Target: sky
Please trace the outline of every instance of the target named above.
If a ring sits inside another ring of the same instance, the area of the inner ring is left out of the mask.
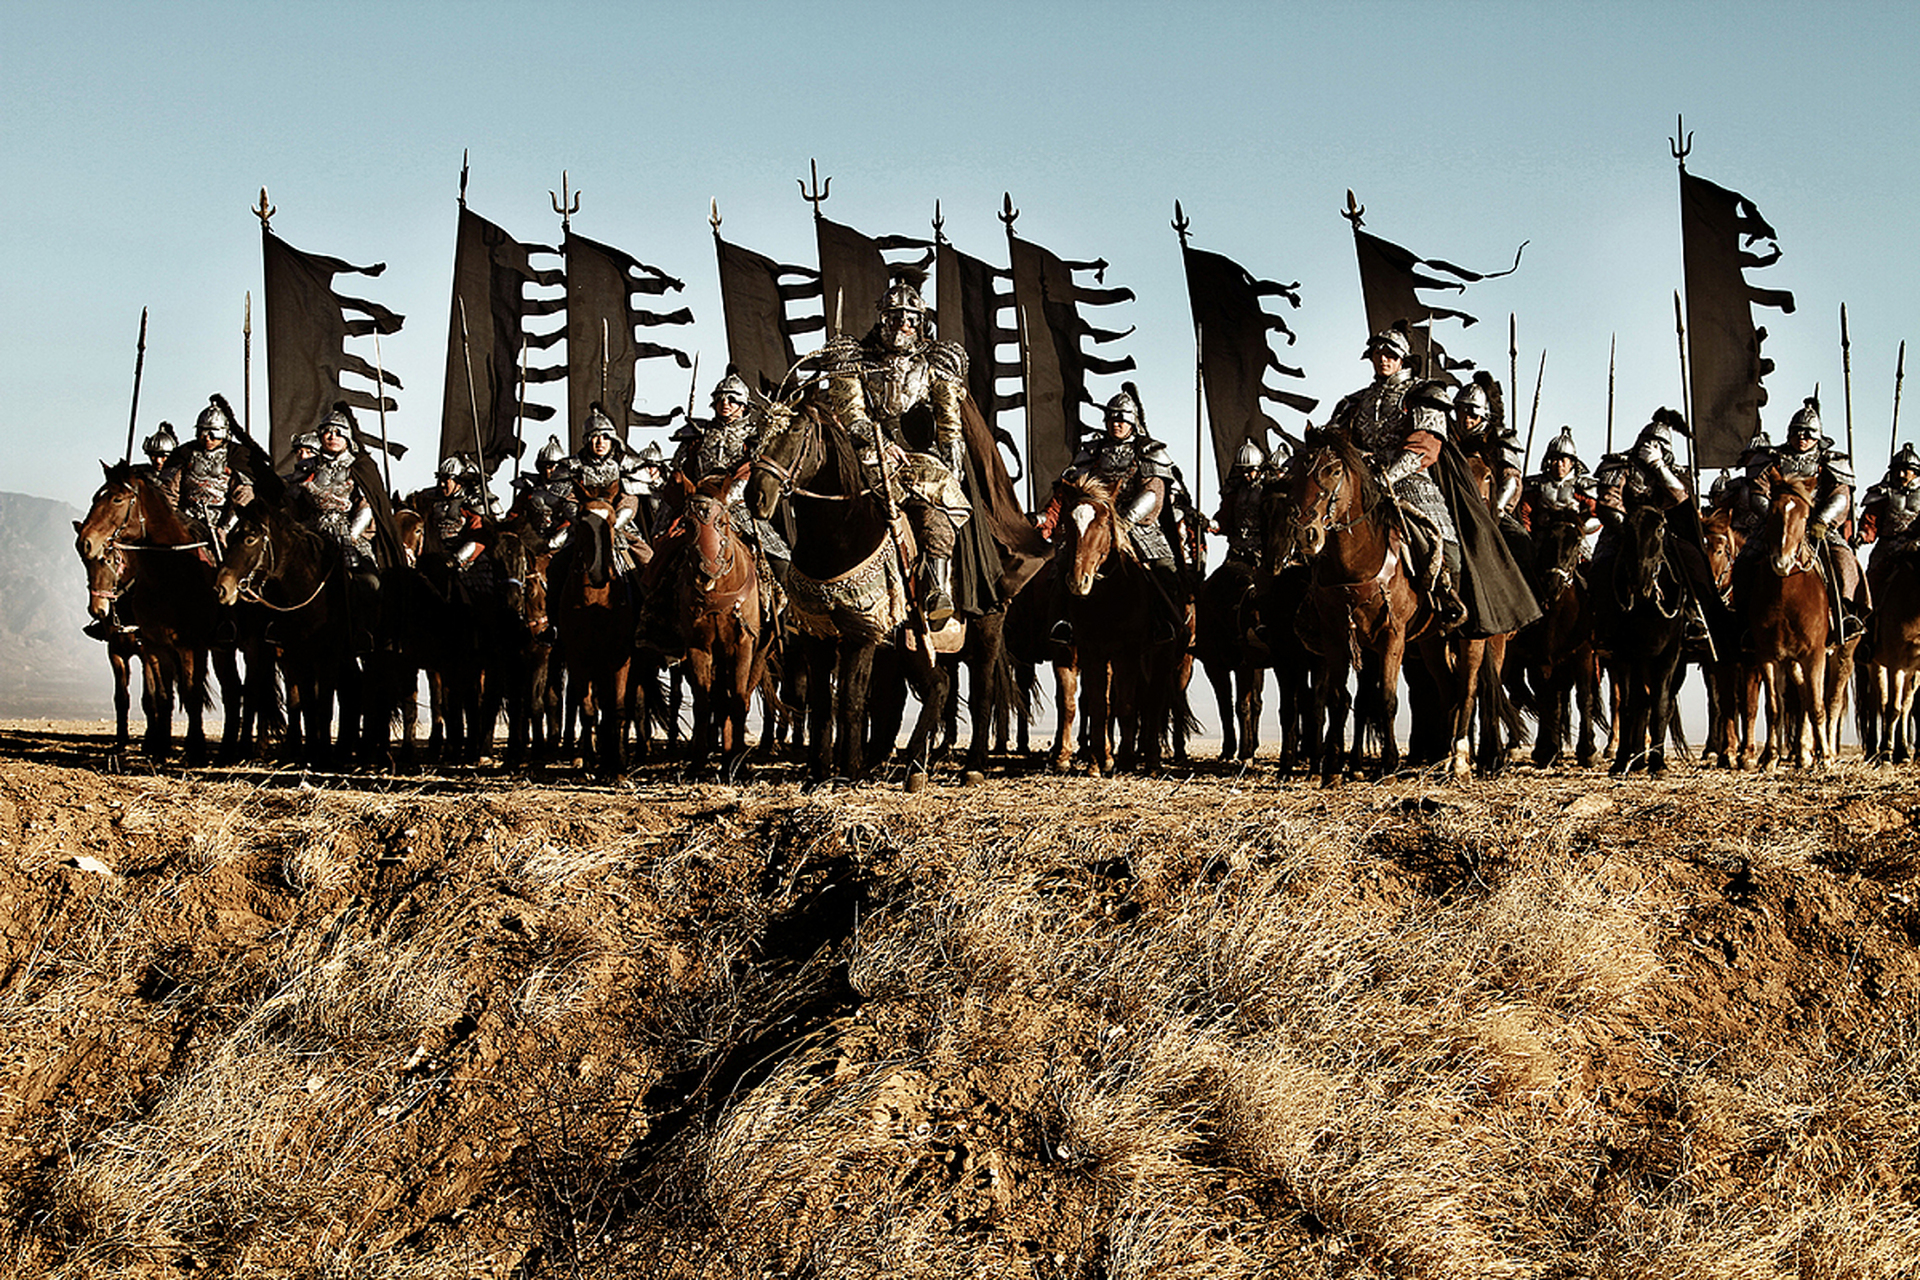
[[[1371,231],[1425,256],[1498,271],[1529,241],[1520,269],[1455,300],[1482,323],[1442,340],[1507,381],[1509,313],[1518,319],[1521,377],[1509,407],[1524,434],[1542,349],[1547,353],[1533,457],[1565,422],[1591,462],[1604,445],[1609,340],[1618,338],[1615,438],[1623,441],[1681,391],[1672,294],[1682,284],[1677,182],[1668,142],[1683,114],[1693,173],[1748,195],[1777,229],[1784,257],[1752,280],[1797,295],[1795,314],[1761,313],[1776,368],[1763,421],[1773,435],[1818,382],[1829,435],[1846,438],[1838,308],[1849,306],[1854,434],[1864,482],[1885,469],[1897,347],[1912,329],[1920,266],[1905,241],[1920,203],[1920,99],[1910,24],[1887,5],[1420,3],[696,4],[7,5],[0,28],[0,488],[83,505],[126,442],[140,309],[151,312],[136,434],[169,418],[184,434],[212,391],[243,403],[243,298],[262,311],[257,196],[267,187],[277,234],[300,249],[388,267],[380,279],[338,282],[407,316],[380,356],[405,385],[388,428],[417,449],[393,473],[400,489],[428,482],[438,437],[460,162],[469,153],[469,206],[524,240],[558,243],[561,175],[581,197],[574,228],[680,277],[697,323],[664,339],[701,353],[701,403],[726,363],[708,203],[717,202],[727,239],[789,262],[813,262],[813,227],[795,180],[832,177],[826,214],[871,234],[927,234],[936,199],[957,247],[1004,266],[1003,191],[1021,211],[1018,232],[1068,258],[1103,258],[1137,301],[1098,312],[1094,323],[1136,332],[1104,353],[1132,354],[1151,427],[1195,476],[1193,335],[1172,212],[1180,200],[1196,246],[1229,255],[1260,277],[1301,283],[1295,345],[1280,353],[1306,380],[1269,379],[1331,403],[1366,381],[1365,322],[1344,199],[1354,189]],[[639,409],[686,403],[689,376],[667,361],[642,361]],[[251,381],[257,435],[265,436],[265,338],[257,315]]]

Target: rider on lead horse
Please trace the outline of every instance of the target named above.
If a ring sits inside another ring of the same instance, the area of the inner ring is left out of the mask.
[[[933,339],[928,308],[917,287],[922,276],[902,270],[877,303],[878,321],[864,338],[835,337],[813,358],[824,371],[827,409],[850,431],[870,482],[878,483],[880,443],[887,449],[894,496],[905,511],[919,547],[925,614],[931,625],[939,627],[957,610],[952,565],[958,534],[968,521],[972,509],[962,485],[966,456],[961,407],[966,395],[967,355],[959,343]]]
[[[133,475],[159,487],[169,457],[179,446],[170,423],[163,421],[155,433],[143,440],[142,448],[148,462],[136,465],[131,469]]]
[[[225,531],[230,527],[234,512],[253,498],[252,484],[239,451],[229,447],[229,437],[236,424],[229,403],[216,393],[196,420],[196,441],[171,453],[160,483],[188,525],[213,544],[216,558],[222,553]]]
[[[1790,421],[1785,444],[1773,452],[1772,463],[1786,477],[1812,477],[1814,509],[1807,528],[1808,542],[1824,548],[1836,580],[1835,592],[1841,616],[1833,620],[1843,639],[1855,637],[1864,629],[1863,619],[1870,610],[1864,579],[1845,535],[1855,478],[1850,456],[1833,450],[1833,440],[1822,436],[1817,401],[1809,396]]]

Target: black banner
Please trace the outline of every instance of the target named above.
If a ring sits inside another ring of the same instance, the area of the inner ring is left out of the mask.
[[[797,360],[795,335],[822,330],[826,322],[820,317],[789,318],[786,309],[787,302],[821,296],[820,273],[810,268],[782,263],[722,239],[715,229],[715,242],[730,361],[749,386],[770,395]]]
[[[525,317],[553,314],[566,308],[565,297],[530,300],[524,297],[524,285],[557,286],[566,283],[561,269],[539,270],[531,266],[530,253],[559,254],[556,248],[518,242],[500,227],[462,207],[459,212],[439,455],[473,458],[477,441],[490,475],[506,460],[520,456],[519,418],[545,422],[556,412],[548,405],[521,402],[521,344],[551,346],[556,334],[529,341],[524,328]],[[528,359],[527,382],[553,381],[567,374],[564,365],[535,365]]]
[[[636,340],[636,327],[689,324],[694,320],[688,308],[665,314],[638,310],[632,303],[633,294],[660,295],[685,288],[682,282],[612,247],[568,231],[566,239],[567,326],[570,446],[576,452],[583,442],[583,430],[589,407],[597,400],[623,436],[630,427],[660,427],[685,414],[677,398],[668,413],[648,414],[635,410],[636,364],[639,359],[669,357],[684,369],[691,366],[691,356],[679,349]]]
[[[1132,290],[1083,288],[1072,280],[1075,269],[1104,271],[1105,262],[1071,263],[1009,230],[1011,270],[1023,356],[1028,460],[1036,485],[1036,496],[1072,463],[1082,435],[1100,429],[1083,423],[1079,406],[1096,403],[1085,385],[1088,373],[1113,374],[1135,369],[1134,358],[1106,359],[1083,352],[1082,339],[1102,343],[1120,339],[1132,331],[1095,330],[1080,317],[1079,304],[1105,305],[1134,299]]]
[[[1478,322],[1474,315],[1421,298],[1418,291],[1434,289],[1463,292],[1467,284],[1510,274],[1517,268],[1525,243],[1516,252],[1514,264],[1503,272],[1474,272],[1439,259],[1423,259],[1401,246],[1363,231],[1359,208],[1351,208],[1346,214],[1353,226],[1369,336],[1405,321],[1410,335],[1413,354],[1420,359],[1424,374],[1457,385],[1456,371],[1473,369],[1473,361],[1453,359],[1434,335],[1432,321],[1457,318],[1466,327]]]
[[[335,275],[349,273],[376,277],[386,269],[383,263],[358,268],[340,259],[298,251],[263,226],[264,290],[270,426],[269,452],[276,461],[289,457],[295,435],[314,430],[336,401],[344,400],[358,410],[397,409],[393,399],[341,385],[341,374],[351,372],[379,385],[375,365],[344,349],[346,337],[397,333],[405,318],[376,303],[336,293],[331,285]],[[359,433],[361,448],[381,448],[379,437]],[[387,370],[384,385],[403,390],[399,378]],[[392,443],[387,450],[395,458],[402,456],[406,447]]]
[[[1279,403],[1306,415],[1317,406],[1317,399],[1265,386],[1264,371],[1270,368],[1293,378],[1304,378],[1303,370],[1282,364],[1273,353],[1268,334],[1281,333],[1290,345],[1295,337],[1283,319],[1264,311],[1262,298],[1283,297],[1296,309],[1300,304],[1298,286],[1257,279],[1230,258],[1182,245],[1192,314],[1199,333],[1204,394],[1219,478],[1223,488],[1235,456],[1245,440],[1254,439],[1269,455],[1279,427],[1263,409],[1263,402]]]

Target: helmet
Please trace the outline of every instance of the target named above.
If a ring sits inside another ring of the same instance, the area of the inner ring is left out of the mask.
[[[1804,400],[1802,407],[1794,413],[1790,421],[1787,434],[1788,442],[1792,442],[1796,436],[1805,436],[1817,439],[1822,435],[1818,401],[1816,397],[1809,397]]]
[[[1545,446],[1542,457],[1543,463],[1550,461],[1556,457],[1563,456],[1572,458],[1578,467],[1580,463],[1576,445],[1569,426],[1563,425],[1559,433]]]
[[[1640,439],[1653,439],[1669,445],[1675,432],[1686,437],[1690,435],[1684,418],[1679,412],[1663,406],[1655,411],[1649,423],[1640,433]]]
[[[1251,470],[1259,468],[1265,463],[1266,459],[1258,442],[1249,437],[1240,446],[1235,457],[1234,466],[1236,470]]]
[[[464,477],[468,472],[468,466],[459,455],[450,455],[439,463],[435,473],[436,477],[442,479],[451,478],[458,479]]]
[[[585,424],[584,439],[589,441],[596,436],[604,435],[617,441],[618,434],[611,419],[604,411],[600,403],[596,401],[590,407]]]
[[[291,443],[294,451],[305,449],[317,454],[320,449],[320,440],[317,433],[309,431],[296,435]]]
[[[322,441],[330,435],[337,435],[346,441],[348,448],[352,449],[356,425],[350,407],[342,400],[336,403],[317,428],[317,436]]]
[[[144,453],[151,458],[171,454],[178,446],[178,441],[173,432],[172,424],[163,421],[156,432],[145,439],[142,446]]]
[[[537,453],[536,458],[538,463],[548,465],[556,463],[566,456],[566,451],[556,435],[550,435],[549,440]]]
[[[747,385],[737,373],[731,372],[714,387],[711,398],[716,403],[723,399],[732,399],[743,405],[750,404],[750,395]]]
[[[1709,504],[1717,504],[1723,496],[1730,482],[1729,470],[1722,469],[1710,485],[1708,492],[1708,498]]]
[[[664,453],[658,441],[650,441],[639,451],[638,460],[641,467],[661,467],[664,463]]]
[[[1472,416],[1484,419],[1490,416],[1491,407],[1486,390],[1476,381],[1463,386],[1453,400],[1453,407],[1457,412],[1462,411]]]
[[[876,311],[879,318],[883,320],[893,313],[910,312],[924,319],[929,309],[917,286],[926,278],[921,273],[903,270],[896,274],[876,305]]]
[[[1903,446],[1898,453],[1894,455],[1890,461],[1889,474],[1901,470],[1911,470],[1920,473],[1920,454],[1916,453],[1913,444],[1909,442]]]
[[[210,397],[210,402],[198,415],[195,428],[196,434],[211,434],[217,439],[225,440],[235,425],[230,406],[223,396],[216,394]]]
[[[1130,393],[1123,391],[1110,398],[1105,407],[1103,416],[1105,420],[1119,419],[1136,427],[1140,426],[1140,406]]]
[[[1377,351],[1383,351],[1399,358],[1404,361],[1411,355],[1411,342],[1404,327],[1396,326],[1381,331],[1370,338],[1363,352],[1363,357],[1370,357]]]

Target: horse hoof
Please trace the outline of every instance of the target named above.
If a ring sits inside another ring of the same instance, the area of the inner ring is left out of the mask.
[[[908,775],[904,788],[907,793],[917,793],[925,791],[929,784],[929,775],[924,772],[913,772]]]
[[[979,770],[966,770],[962,776],[962,786],[983,786],[987,782],[986,774]]]

